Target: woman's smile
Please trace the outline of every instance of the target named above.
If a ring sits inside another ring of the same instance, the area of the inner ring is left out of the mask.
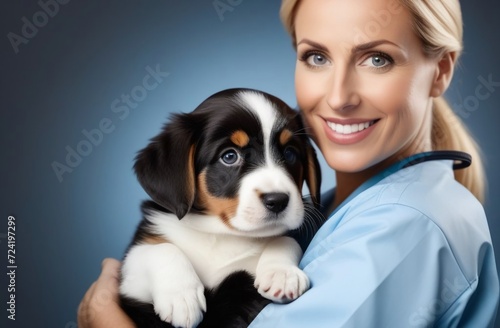
[[[336,119],[325,119],[325,125],[326,123],[325,131],[328,138],[333,142],[337,144],[344,145],[353,144],[361,141],[365,139],[373,130],[375,124],[380,120],[378,119],[371,120],[363,119],[340,120]]]

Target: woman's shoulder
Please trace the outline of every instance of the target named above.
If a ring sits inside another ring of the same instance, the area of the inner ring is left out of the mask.
[[[465,187],[455,180],[450,161],[431,161],[408,167],[388,176],[355,197],[349,205],[354,208],[362,209],[387,204],[410,208],[418,211],[437,223],[449,217],[455,216],[459,219],[469,219],[476,222],[475,218],[486,219],[482,205]]]
[[[377,194],[376,204],[392,204],[414,209],[422,213],[440,227],[444,228],[450,224],[455,225],[459,224],[481,226],[487,229],[487,224],[484,210],[480,202],[475,198],[473,194],[457,181],[454,177],[454,172],[449,161],[433,161],[406,168],[383,180],[374,192]]]
[[[473,226],[488,231],[484,209],[480,203],[466,188],[456,181],[449,161],[431,161],[408,167],[383,178],[377,183],[361,191],[355,192],[349,200],[333,213],[324,213],[329,220],[337,221],[335,225],[342,225],[367,213],[379,213],[374,215],[374,220],[381,216],[394,216],[401,215],[419,217],[424,220],[429,220],[444,230],[449,230],[449,226]],[[322,194],[323,205],[333,201],[335,191],[334,189]],[[395,223],[399,222],[396,217]]]
[[[367,226],[367,220],[373,226],[379,225],[392,234],[400,234],[408,227],[417,234],[432,234],[442,239],[443,243],[441,247],[449,247],[468,279],[473,279],[477,272],[470,270],[477,261],[478,251],[486,244],[491,245],[491,239],[485,214],[481,205],[472,194],[454,179],[451,163],[438,161],[420,164],[401,170],[385,178],[375,185],[367,189],[358,195],[331,217],[331,231],[348,228],[356,230],[358,226]]]

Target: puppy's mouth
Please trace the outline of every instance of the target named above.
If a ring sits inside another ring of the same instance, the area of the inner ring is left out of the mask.
[[[293,230],[285,225],[271,222],[272,223],[262,224],[257,226],[249,227],[233,227],[237,235],[252,237],[272,237],[282,235],[288,231]]]
[[[259,218],[237,218],[233,221],[228,222],[232,229],[232,231],[239,235],[243,235],[253,237],[268,237],[282,235],[288,231],[296,230],[302,224],[303,220],[299,219],[304,217],[304,215],[300,216],[300,218],[292,219],[290,217],[290,213],[285,212],[279,213],[270,212]]]

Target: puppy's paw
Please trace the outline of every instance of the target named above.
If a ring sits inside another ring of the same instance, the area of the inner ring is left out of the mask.
[[[264,297],[275,302],[282,303],[287,303],[293,301],[305,292],[310,286],[309,280],[305,273],[295,266],[274,266],[272,267],[264,268],[259,272],[257,272],[255,282],[254,284],[260,294]]]
[[[183,289],[179,288],[163,288],[153,293],[153,302],[155,311],[163,321],[167,322],[176,327],[184,327],[189,328],[197,326],[203,320],[203,312],[206,312],[206,302],[204,294],[204,286],[200,283],[192,287]]]

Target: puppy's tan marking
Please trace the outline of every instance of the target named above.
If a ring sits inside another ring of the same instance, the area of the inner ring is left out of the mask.
[[[315,159],[314,161],[315,156],[314,152],[312,148],[308,147],[307,150],[307,159],[308,163],[307,172],[308,174],[306,178],[307,180],[308,188],[310,189],[310,193],[315,197],[313,198],[317,198],[318,195],[315,194],[315,192],[319,186],[318,185],[319,183],[316,178],[316,168]]]
[[[220,198],[212,195],[208,190],[206,180],[206,172],[202,171],[198,177],[198,197],[197,201],[206,209],[207,213],[219,216],[226,225],[232,228],[230,222],[230,218],[234,217],[239,203],[237,198]]]
[[[292,138],[293,134],[290,130],[286,129],[284,129],[280,134],[279,140],[281,145],[284,145]]]
[[[237,130],[231,135],[230,140],[236,145],[242,148],[248,145],[249,141],[249,137],[247,133],[241,130]]]
[[[142,243],[155,245],[156,244],[168,243],[168,240],[159,235],[155,235],[151,234],[153,235],[148,235],[142,238],[141,241]]]
[[[298,185],[298,190],[302,190],[303,186],[304,178],[304,172],[305,168],[304,168],[300,171],[299,176],[297,181],[296,179],[296,181]]]

